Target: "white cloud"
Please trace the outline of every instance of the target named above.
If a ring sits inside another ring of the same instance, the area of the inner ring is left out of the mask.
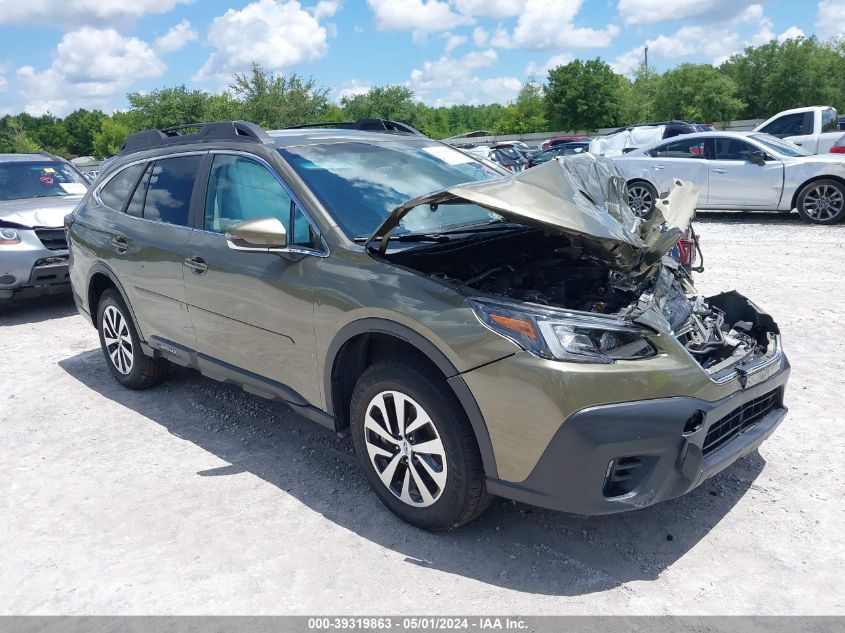
[[[415,39],[419,40],[424,33],[451,29],[458,26],[467,25],[473,22],[471,17],[454,13],[448,3],[440,0],[367,0],[368,5],[375,16],[377,28],[384,30],[402,30],[415,32]]]
[[[479,26],[474,29],[472,33],[473,42],[475,46],[480,48],[486,46],[489,42],[490,36],[488,32],[484,28]]]
[[[433,106],[444,106],[459,103],[475,104],[496,102],[505,103],[515,98],[523,83],[515,77],[503,77],[481,78],[475,75],[477,71],[494,66],[498,61],[496,50],[488,49],[483,51],[472,51],[459,58],[454,59],[445,55],[435,61],[425,61],[422,68],[414,69],[406,85],[415,91],[420,99]]]
[[[349,98],[361,94],[365,94],[371,90],[373,86],[369,83],[361,82],[356,79],[350,81],[344,82],[336,92],[336,102],[343,98]]]
[[[48,111],[61,116],[79,107],[97,107],[108,109],[113,97],[130,86],[136,79],[162,76],[166,67],[153,50],[146,42],[134,37],[124,37],[114,29],[83,28],[66,34],[58,45],[51,66],[45,70],[38,71],[30,65],[18,68],[16,78],[24,104],[24,110],[33,114],[41,114]]]
[[[603,29],[576,27],[574,21],[584,0],[571,0],[564,2],[557,0],[526,0],[514,29],[510,34],[502,28],[498,29],[492,41],[498,46],[505,48],[515,48],[529,50],[542,50],[567,47],[607,47],[619,32],[619,27],[611,23]]]
[[[452,3],[459,12],[465,15],[476,17],[505,18],[512,17],[518,15],[522,9],[524,3],[523,0],[452,0]]]
[[[174,26],[164,35],[158,38],[155,43],[157,49],[164,53],[170,53],[182,49],[187,43],[198,40],[198,32],[192,28],[191,24],[188,20],[184,19]]]
[[[0,92],[4,91],[7,89],[8,85],[8,81],[5,77],[1,76],[0,77]]]
[[[468,41],[468,37],[463,35],[454,35],[450,33],[443,34],[447,41],[443,52],[447,55],[455,49]]]
[[[335,16],[334,15],[338,12],[342,5],[341,0],[320,0],[315,6],[310,9],[310,11],[314,17],[318,20],[322,18]]]
[[[328,28],[322,25],[317,17],[305,9],[296,1],[259,0],[245,6],[242,10],[231,9],[211,22],[207,40],[214,50],[194,77],[196,81],[212,79],[227,80],[233,73],[247,69],[253,60],[270,70],[279,70],[318,59],[327,53]],[[319,12],[322,17],[328,17],[330,8],[325,2]],[[335,11],[339,5],[331,2]]]
[[[815,24],[819,36],[823,38],[836,37],[834,36],[845,35],[845,0],[821,0],[818,5],[817,18]]]
[[[663,0],[619,0],[618,7],[619,15],[626,24],[650,24],[658,22],[695,19],[699,21],[720,21],[733,18],[745,9],[744,3],[733,0],[674,0],[670,2]]]
[[[573,59],[573,55],[569,53],[562,53],[551,57],[543,64],[539,65],[532,61],[527,65],[525,71],[526,75],[535,75],[538,81],[543,81],[547,76],[549,71],[559,66],[569,64]]]
[[[803,30],[797,27],[793,26],[787,29],[777,37],[778,42],[783,42],[790,39],[796,39],[800,38],[805,37]]]
[[[723,21],[710,24],[698,24],[682,27],[670,35],[662,34],[646,41],[651,60],[661,59],[672,60],[687,57],[707,57],[713,65],[718,65],[745,47],[764,44],[777,37],[773,31],[772,21],[766,17],[760,4],[754,4],[743,7],[742,11]],[[610,66],[617,72],[625,74],[631,73],[643,63],[644,48],[640,46],[621,53]],[[750,37],[742,38],[738,30],[741,26],[746,28],[750,26],[756,29]]]
[[[163,13],[171,10],[179,4],[189,3],[194,0],[131,0],[127,1],[109,0],[0,0],[0,24],[29,24],[40,25],[49,24],[61,26],[102,25],[112,25],[132,20],[148,14]]]

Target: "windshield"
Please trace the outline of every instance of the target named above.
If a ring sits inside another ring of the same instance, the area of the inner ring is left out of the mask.
[[[0,163],[0,200],[14,200],[30,198],[78,195],[86,193],[87,189],[87,183],[76,171],[66,164],[58,161],[22,161],[16,162]]]
[[[278,148],[279,152],[303,180],[350,238],[368,237],[380,226],[395,207],[412,198],[470,181],[501,177],[500,173],[464,153],[428,140],[413,141],[405,140],[374,143],[366,141],[349,141]],[[500,217],[486,209],[472,204],[458,204],[440,212],[436,205],[421,205],[405,215],[396,233],[432,233],[466,224],[485,223]]]
[[[751,138],[785,156],[794,157],[808,156],[811,154],[808,151],[792,143],[767,134],[753,134]]]

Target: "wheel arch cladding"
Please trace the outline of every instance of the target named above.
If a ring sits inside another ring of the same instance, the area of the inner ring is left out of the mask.
[[[798,198],[803,190],[809,185],[814,182],[822,180],[832,180],[837,182],[845,188],[845,178],[837,175],[817,175],[808,179],[797,187],[793,195],[790,210],[796,209]]]
[[[377,360],[393,357],[412,358],[438,372],[456,395],[471,424],[482,459],[486,476],[496,478],[497,472],[491,440],[483,417],[474,397],[456,368],[436,345],[410,328],[389,320],[376,318],[367,318],[348,324],[339,331],[328,348],[323,379],[327,410],[334,418],[337,431],[349,427],[349,406],[353,389],[363,371]]]
[[[87,292],[88,307],[94,327],[100,327],[97,321],[98,313],[99,303],[103,293],[110,288],[115,288],[120,295],[128,309],[132,320],[135,325],[138,335],[142,342],[145,341],[138,325],[138,321],[132,307],[122,286],[110,269],[101,263],[97,263],[90,271]]]

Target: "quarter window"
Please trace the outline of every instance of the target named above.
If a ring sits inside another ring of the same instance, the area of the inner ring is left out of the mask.
[[[118,211],[122,210],[136,183],[144,167],[143,163],[127,167],[112,177],[106,185],[99,192],[100,198],[104,204],[110,208]]]
[[[266,167],[253,160],[233,155],[219,154],[214,156],[209,178],[204,217],[204,230],[225,234],[228,228],[240,222],[262,218],[273,217],[281,221],[287,232],[289,244],[318,249],[319,242],[318,237],[305,216],[279,181]]]
[[[143,218],[174,225],[187,226],[192,193],[195,177],[202,159],[202,156],[184,156],[157,160],[154,164],[149,178],[144,205]]]

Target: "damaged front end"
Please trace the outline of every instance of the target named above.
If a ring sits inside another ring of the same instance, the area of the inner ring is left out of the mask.
[[[378,256],[465,293],[481,323],[539,357],[574,362],[609,363],[647,358],[660,353],[654,342],[656,334],[673,337],[716,382],[744,376],[780,356],[779,331],[773,320],[741,295],[732,292],[704,299],[695,289],[688,273],[666,254],[690,225],[699,194],[694,184],[677,182],[668,196],[659,202],[652,218],[644,223],[628,208],[624,179],[612,161],[587,154],[550,162],[516,176],[488,182],[470,183],[412,200],[397,208],[371,240]],[[445,240],[423,248],[389,248],[391,236],[405,215],[421,206],[446,214],[450,204],[473,204],[484,207],[512,225],[513,229],[467,236],[459,240]]]

